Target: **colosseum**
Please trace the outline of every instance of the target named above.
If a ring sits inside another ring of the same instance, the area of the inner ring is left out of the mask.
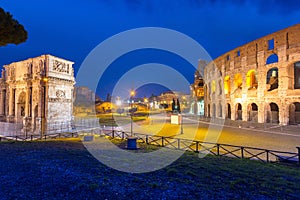
[[[236,48],[220,56],[206,66],[204,72],[204,88],[205,116],[215,118],[228,118],[232,120],[239,120],[256,122],[261,123],[277,123],[281,125],[296,124],[300,124],[300,24],[295,25],[263,37]]]

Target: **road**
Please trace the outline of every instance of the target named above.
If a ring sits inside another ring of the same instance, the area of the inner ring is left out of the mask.
[[[282,151],[297,152],[296,146],[300,146],[300,130],[298,134],[289,134],[277,132],[266,131],[248,128],[242,128],[226,126],[213,126],[208,123],[202,122],[198,122],[198,120],[193,120],[186,118],[183,119],[183,134],[181,134],[181,129],[180,125],[170,124],[170,117],[169,117],[162,114],[158,115],[152,115],[150,120],[146,122],[142,123],[133,123],[133,133],[139,133],[150,134],[164,136],[173,136],[177,138],[181,138],[193,140],[197,140],[216,143],[227,144],[260,148],[274,150]],[[130,123],[129,125],[123,126],[122,129],[130,133]],[[220,132],[217,132],[219,128]]]

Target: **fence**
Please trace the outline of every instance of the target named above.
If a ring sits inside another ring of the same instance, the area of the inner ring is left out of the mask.
[[[137,141],[140,142],[145,143],[149,145],[153,145],[170,148],[172,149],[193,151],[199,153],[210,154],[218,156],[227,156],[231,157],[248,159],[257,160],[265,162],[273,162],[277,161],[284,162],[291,162],[300,164],[300,147],[296,147],[298,152],[290,152],[271,150],[266,149],[243,146],[239,146],[226,144],[205,142],[201,141],[184,139],[180,138],[168,137],[153,135],[138,133],[134,133],[134,136],[137,137]],[[98,122],[92,118],[88,124],[86,120],[76,122],[76,129],[69,129],[52,132],[46,133],[48,134],[38,135],[32,134],[24,135],[0,136],[0,141],[9,140],[26,141],[39,140],[43,139],[43,140],[59,138],[64,138],[79,137],[86,133],[109,136],[109,137],[114,138],[126,139],[127,137],[131,136],[131,133],[122,131],[110,130],[106,130],[102,127],[94,127]]]
[[[296,147],[297,152],[291,152],[272,150],[252,147],[232,145],[228,144],[214,143],[205,142],[201,141],[184,139],[179,138],[159,136],[137,133],[133,136],[137,137],[137,141],[148,144],[153,145],[170,148],[172,149],[193,151],[199,153],[207,154],[211,154],[217,156],[225,156],[239,158],[255,160],[266,162],[273,162],[277,161],[284,162],[296,163],[300,164],[300,147]],[[116,138],[125,139],[129,136],[131,136],[129,132],[109,131],[111,132],[101,133],[112,138]]]

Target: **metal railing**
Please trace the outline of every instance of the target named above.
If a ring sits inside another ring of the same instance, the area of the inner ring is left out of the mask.
[[[137,141],[149,145],[154,145],[178,150],[191,151],[219,156],[227,156],[237,158],[256,160],[266,162],[273,162],[277,161],[284,162],[291,162],[300,164],[300,147],[296,147],[296,152],[291,152],[272,150],[259,148],[218,143],[211,143],[202,141],[185,139],[173,137],[169,137],[138,133],[134,133],[134,135],[137,139]],[[48,140],[47,139],[65,138],[80,137],[85,134],[95,134],[101,136],[107,136],[111,138],[117,138],[125,140],[127,137],[132,136],[130,132],[119,131],[111,129],[105,129],[102,127],[95,127],[96,122],[93,118],[87,125],[85,120],[81,122],[83,123],[77,122],[76,129],[69,126],[67,129],[59,129],[55,131],[52,131],[42,135],[36,134],[30,134],[24,135],[24,133],[17,135],[12,135],[0,136],[0,141],[14,140],[19,141]]]
[[[197,153],[202,153],[209,154],[217,156],[226,156],[230,157],[246,159],[255,160],[266,162],[277,162],[275,161],[296,163],[300,164],[300,147],[296,147],[296,152],[281,151],[259,148],[226,144],[205,142],[196,140],[190,140],[186,139],[153,135],[143,134],[139,133],[135,133],[134,136],[137,137],[137,141],[150,145],[154,145],[173,149],[180,150],[189,151],[193,151]],[[130,134],[129,132],[109,131],[111,132],[101,133],[112,138],[126,139]]]

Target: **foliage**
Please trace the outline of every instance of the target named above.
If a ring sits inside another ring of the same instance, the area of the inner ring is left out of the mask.
[[[180,114],[181,112],[181,111],[179,99],[177,99],[177,110]]]
[[[1,7],[0,10],[0,46],[5,46],[8,44],[17,44],[15,45],[22,43],[26,41],[28,36],[27,32],[24,28],[17,20],[13,19],[12,15],[8,12],[5,12]]]

